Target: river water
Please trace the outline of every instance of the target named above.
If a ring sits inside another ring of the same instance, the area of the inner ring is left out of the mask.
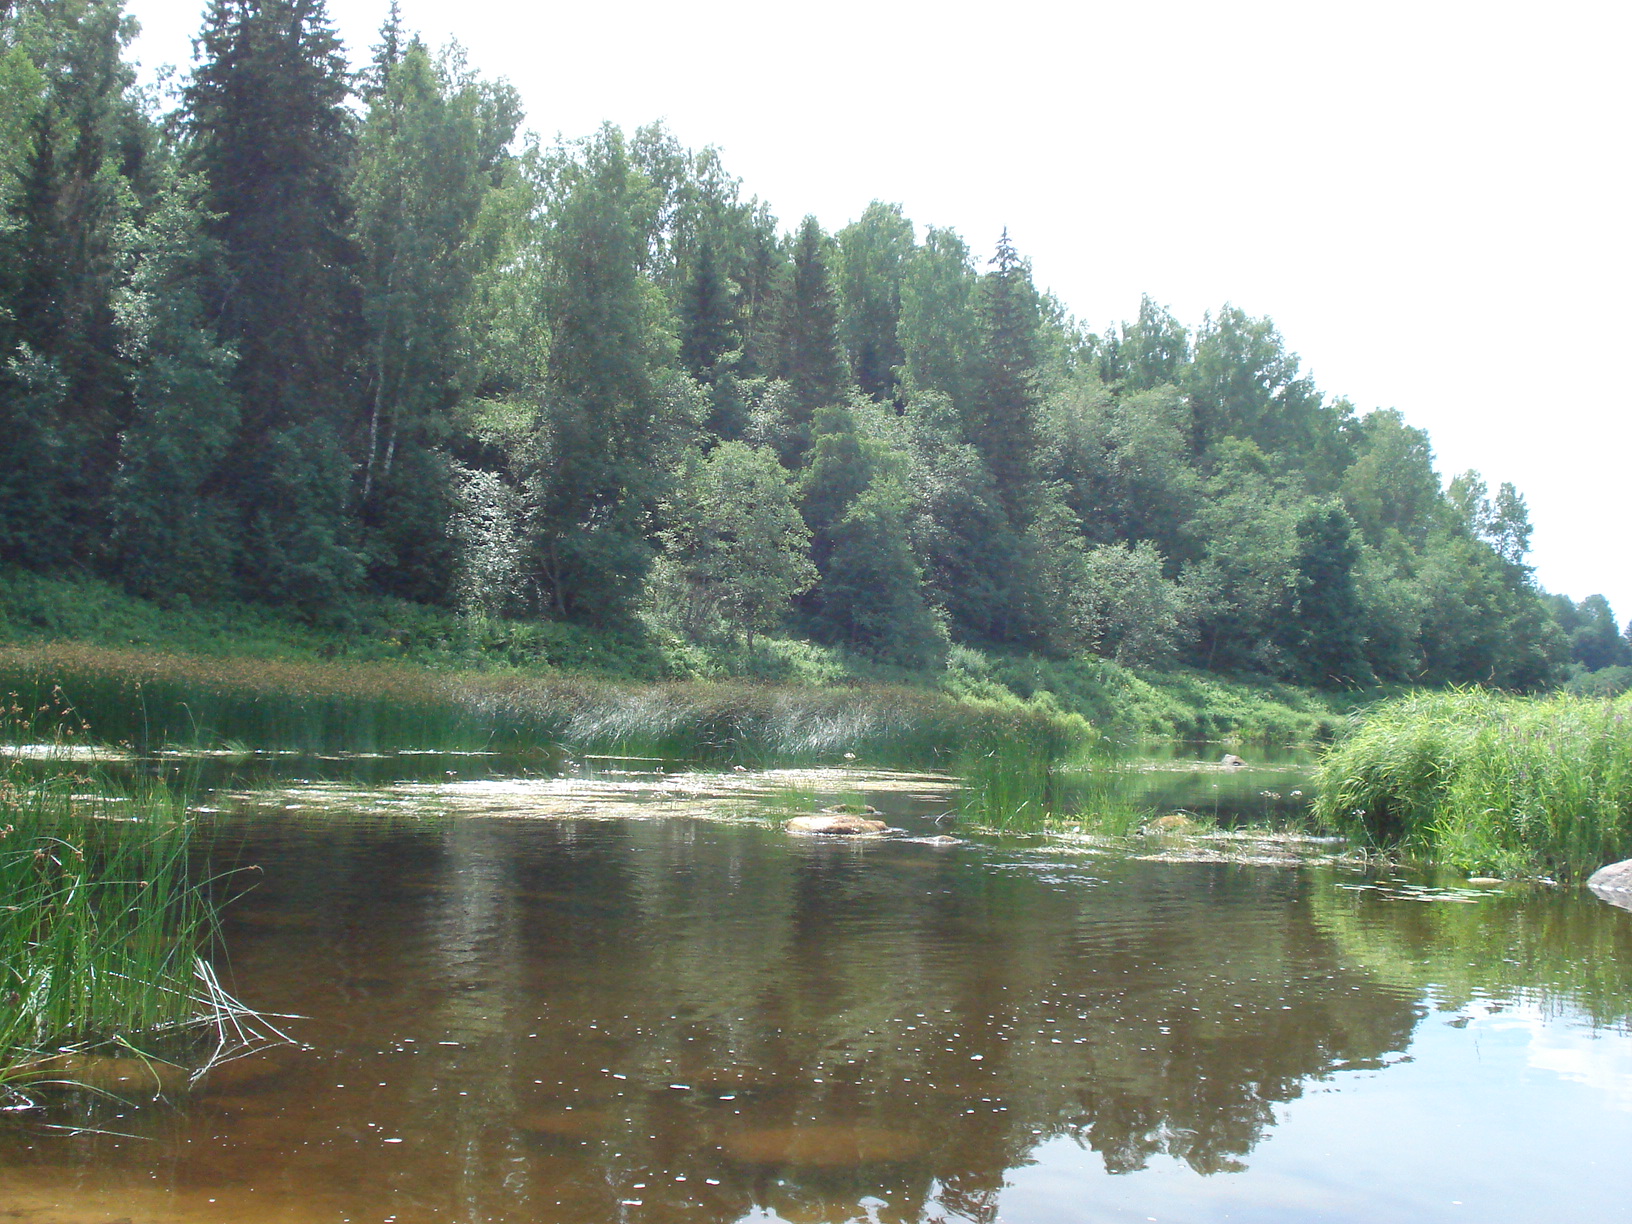
[[[216,866],[229,870],[223,973],[294,1040],[220,1066],[189,1090],[119,1086],[120,1102],[76,1096],[0,1124],[0,1219],[55,1224],[190,1222],[680,1222],[1083,1224],[1090,1221],[1505,1221],[1629,1219],[1632,1174],[1632,916],[1579,893],[1366,872],[1329,845],[1250,840],[945,839],[946,781],[890,774],[674,775],[629,762],[567,777],[486,777],[470,766],[293,783],[212,800]],[[904,833],[868,841],[791,837],[780,828],[784,811],[834,798],[873,803]],[[1296,774],[1262,773],[1226,785],[1245,806],[1295,790]],[[1208,797],[1216,778],[1170,766],[1152,785]]]

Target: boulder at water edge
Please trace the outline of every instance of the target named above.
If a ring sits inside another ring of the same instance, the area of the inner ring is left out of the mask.
[[[786,822],[786,829],[791,833],[835,835],[881,834],[887,827],[885,822],[847,813],[824,813],[824,814],[796,817]]]
[[[1602,900],[1626,909],[1632,909],[1632,860],[1626,860],[1602,867],[1588,879],[1588,888]]]

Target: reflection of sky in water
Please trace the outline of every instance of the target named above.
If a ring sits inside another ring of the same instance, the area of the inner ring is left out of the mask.
[[[1505,1012],[1485,1010],[1476,1014],[1470,1027],[1476,1037],[1484,1030],[1505,1039],[1528,1037],[1528,1065],[1535,1070],[1547,1072],[1597,1091],[1605,1108],[1632,1113],[1632,1034],[1603,1029],[1591,1029],[1559,1019],[1550,1019],[1532,1005],[1521,1005]]]
[[[1309,1084],[1301,1098],[1277,1107],[1277,1122],[1251,1156],[1249,1173],[1196,1178],[1175,1159],[1158,1159],[1136,1177],[1107,1176],[1095,1154],[1061,1136],[1037,1148],[1032,1165],[1010,1171],[1000,1218],[1070,1224],[1151,1220],[1192,1224],[1318,1220],[1325,1224],[1375,1224],[1386,1221],[1530,1224],[1549,1217],[1542,1205],[1554,1203],[1567,1218],[1593,1221],[1626,1220],[1632,1128],[1632,1036],[1549,1016],[1532,1005],[1479,1005],[1453,1013],[1434,1012],[1417,1027],[1407,1058],[1381,1070],[1341,1071]]]

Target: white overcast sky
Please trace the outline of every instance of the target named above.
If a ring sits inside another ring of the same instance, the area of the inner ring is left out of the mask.
[[[1628,185],[1632,4],[1603,2],[1223,0],[1057,4],[831,0],[818,6],[725,0],[561,4],[400,0],[406,25],[435,46],[457,37],[475,69],[519,87],[533,131],[577,137],[608,119],[629,129],[661,117],[684,144],[719,146],[726,165],[789,226],[809,212],[835,230],[876,199],[899,203],[917,224],[955,227],[977,252],[989,252],[1005,225],[1042,284],[1094,328],[1133,316],[1145,292],[1191,324],[1226,301],[1273,320],[1325,393],[1350,397],[1361,410],[1391,406],[1431,433],[1442,477],[1471,467],[1526,494],[1535,528],[1532,562],[1548,590],[1607,594],[1623,622],[1632,614],[1627,473],[1632,464],[1632,312]],[[134,52],[146,67],[189,64],[201,0],[128,0],[145,31]],[[365,57],[387,8],[386,0],[330,0],[330,12],[354,58]]]

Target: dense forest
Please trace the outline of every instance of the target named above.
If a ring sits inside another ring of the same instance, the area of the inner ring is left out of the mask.
[[[953,643],[1265,675],[1316,686],[1466,682],[1539,689],[1577,668],[1627,667],[1632,653],[1605,600],[1545,595],[1525,564],[1530,528],[1522,496],[1467,473],[1442,483],[1426,435],[1389,410],[1361,414],[1316,389],[1271,322],[1226,305],[1190,329],[1148,298],[1123,325],[1092,332],[1044,290],[1007,234],[987,253],[878,201],[835,234],[810,217],[785,225],[707,150],[684,149],[661,125],[547,143],[525,134],[517,92],[404,31],[393,6],[363,71],[353,73],[321,0],[210,0],[190,73],[168,90],[140,88],[125,52],[134,29],[119,0],[0,2],[0,439],[0,562],[36,570],[97,573],[161,603],[244,598],[338,619],[360,599],[390,597],[491,617],[542,618],[717,638],[791,632],[903,667],[935,667]]]

